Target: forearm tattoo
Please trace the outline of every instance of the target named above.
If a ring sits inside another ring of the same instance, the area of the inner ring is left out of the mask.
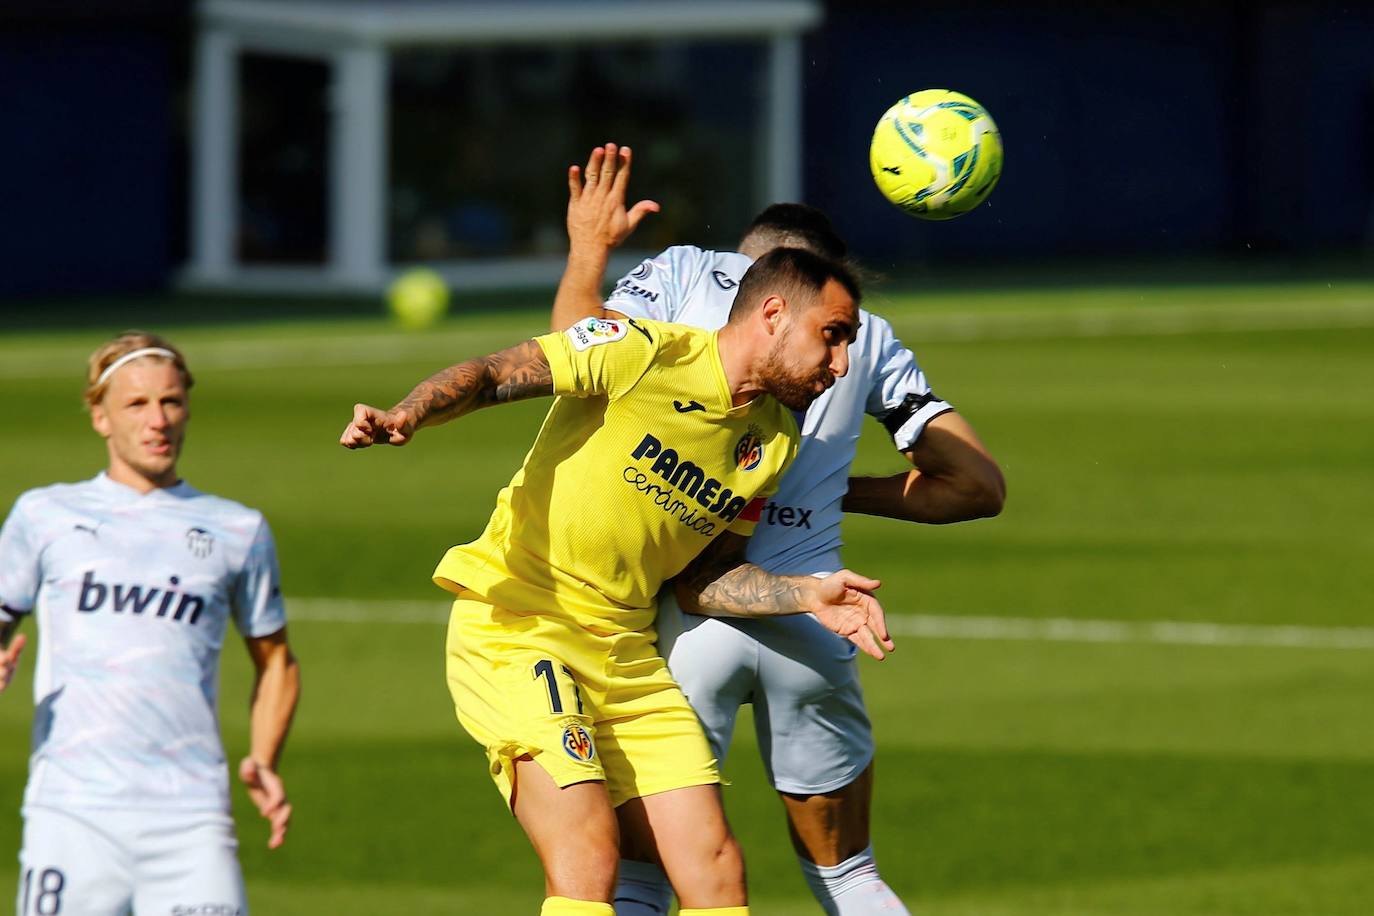
[[[547,357],[537,343],[531,340],[494,354],[472,359],[440,371],[418,385],[396,408],[410,413],[416,420],[417,426],[432,425],[448,421],[485,406],[553,394],[553,380]]]
[[[720,544],[734,535],[725,534],[714,543],[679,576],[678,588],[687,605],[686,610],[709,616],[723,615],[753,617],[794,614],[804,610],[805,578],[774,575],[743,559],[743,538],[738,538],[735,543]]]
[[[797,613],[803,609],[804,592],[799,582],[792,578],[772,574],[755,565],[746,563],[724,573],[700,590],[697,601],[701,612],[710,615],[721,614],[739,616],[771,616]]]

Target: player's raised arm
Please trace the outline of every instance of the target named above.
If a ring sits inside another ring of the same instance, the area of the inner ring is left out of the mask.
[[[567,225],[569,237],[569,257],[555,299],[551,319],[551,330],[563,330],[585,317],[605,317],[606,311],[601,295],[601,286],[611,251],[625,241],[646,215],[660,211],[655,201],[641,200],[627,211],[625,203],[632,156],[630,148],[608,143],[591,151],[585,171],[573,165],[568,171],[569,193]]]
[[[444,423],[486,406],[553,394],[553,378],[547,356],[535,341],[529,340],[508,349],[460,363],[436,373],[415,387],[407,397],[389,410],[383,411],[365,404],[355,404],[353,419],[340,437],[340,444],[349,449],[364,448],[374,444],[405,445],[419,428]]]
[[[914,464],[914,470],[883,478],[851,477],[843,505],[845,511],[933,524],[944,524],[994,516],[1000,513],[1005,499],[1005,482],[1000,470],[968,422],[951,410],[931,420],[913,446],[902,453]]]
[[[748,538],[727,531],[710,544],[675,580],[676,595],[684,611],[707,616],[760,617],[811,612],[826,627],[846,638],[879,661],[895,647],[886,627],[884,611],[872,594],[881,583],[844,569],[822,579],[810,576],[778,576],[744,560]]]

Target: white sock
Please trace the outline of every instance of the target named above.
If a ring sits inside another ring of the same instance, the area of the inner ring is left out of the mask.
[[[671,886],[663,869],[654,864],[621,858],[619,865],[618,880],[614,897],[614,908],[616,916],[667,916],[672,898]]]
[[[799,859],[803,874],[814,895],[829,916],[910,916],[909,912],[899,899],[879,876],[871,845],[858,854],[834,866],[821,866],[804,859]]]

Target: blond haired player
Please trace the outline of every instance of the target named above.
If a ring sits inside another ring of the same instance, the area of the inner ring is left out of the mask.
[[[89,359],[85,398],[94,429],[107,442],[108,468],[91,480],[31,490],[19,497],[0,531],[0,645],[0,690],[8,684],[26,637],[10,639],[22,618],[35,616],[39,632],[34,683],[36,711],[30,773],[23,804],[24,826],[17,908],[19,915],[118,916],[128,913],[248,913],[229,806],[227,766],[218,731],[216,700],[220,652],[230,619],[243,636],[256,673],[251,710],[250,750],[237,771],[270,827],[269,847],[282,845],[292,811],[276,768],[299,694],[299,670],[288,646],[275,548],[261,513],[190,487],[176,472],[188,425],[191,375],[179,350],[153,334],[128,332],[102,345]]]
[[[545,914],[611,914],[621,831],[657,851],[687,914],[746,914],[743,862],[720,805],[717,768],[698,722],[655,648],[655,595],[665,580],[687,570],[683,602],[699,612],[766,615],[807,611],[878,658],[892,646],[872,591],[879,584],[843,569],[827,579],[773,576],[743,561],[743,547],[768,496],[795,452],[798,434],[793,416],[847,371],[847,349],[857,330],[857,286],[845,268],[806,252],[783,248],[760,260],[744,279],[731,320],[716,333],[656,322],[591,320],[435,374],[389,412],[359,404],[340,441],[347,447],[407,443],[418,429],[454,418],[482,406],[541,395],[559,395],[522,467],[497,499],[497,507],[480,539],[447,552],[434,580],[456,594],[448,637],[448,678],[460,722],[486,750],[492,775],[543,863],[546,880]]]

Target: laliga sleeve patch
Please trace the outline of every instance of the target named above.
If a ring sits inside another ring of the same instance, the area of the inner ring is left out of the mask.
[[[575,350],[582,352],[593,346],[620,340],[628,333],[629,326],[626,321],[589,317],[569,327],[565,333],[570,339]]]

